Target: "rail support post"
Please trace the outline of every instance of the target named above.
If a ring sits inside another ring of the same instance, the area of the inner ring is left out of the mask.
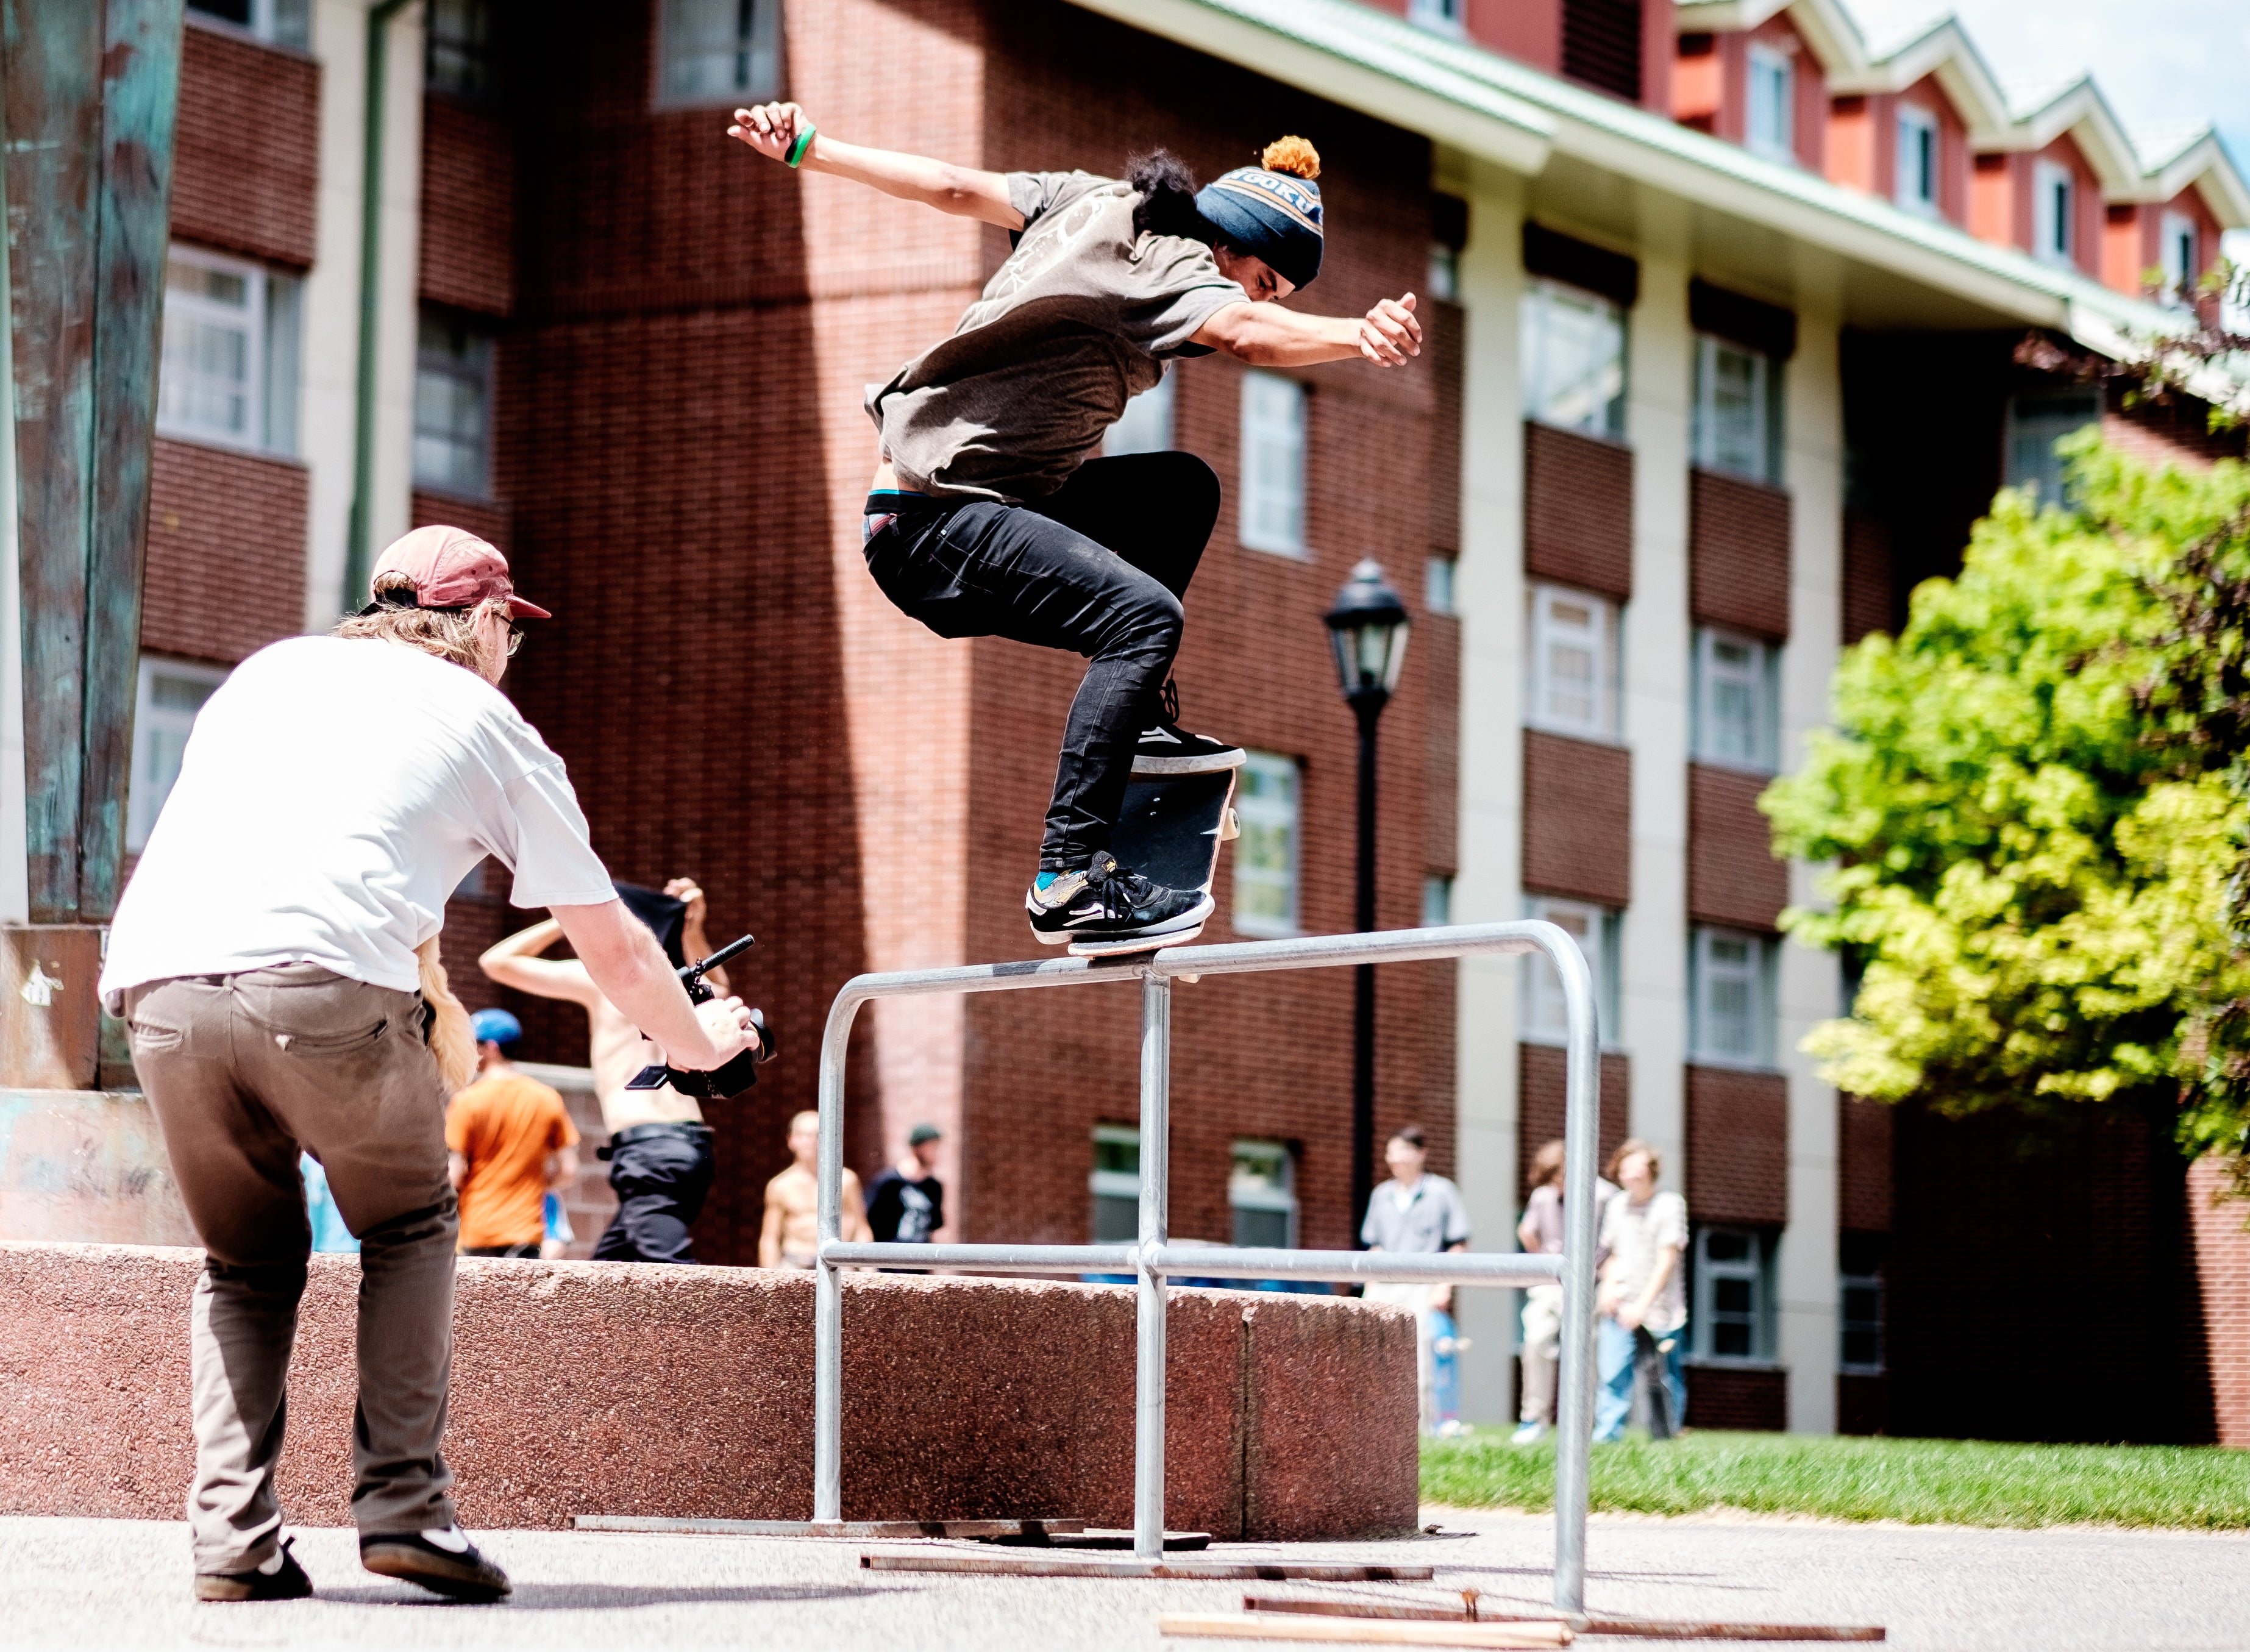
[[[1150,972],[1142,978],[1141,1061],[1135,1408],[1135,1552],[1141,1559],[1162,1559],[1164,1543],[1167,1321],[1165,1282],[1156,1261],[1169,1240],[1168,1199],[1170,980]]]

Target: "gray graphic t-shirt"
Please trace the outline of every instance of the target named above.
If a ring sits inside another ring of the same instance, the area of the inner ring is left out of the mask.
[[[1216,311],[1247,295],[1220,273],[1207,245],[1190,238],[1134,233],[1131,218],[1138,197],[1128,183],[1075,172],[1007,174],[1010,198],[1026,220],[1016,247],[949,337],[903,367],[889,384],[869,387],[865,402],[902,487],[948,499],[1035,500],[1058,490],[1123,411],[1128,398],[1156,385],[1169,357],[1206,351],[1188,342]]]

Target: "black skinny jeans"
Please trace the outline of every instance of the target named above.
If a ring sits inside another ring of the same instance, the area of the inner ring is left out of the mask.
[[[1108,847],[1122,809],[1139,735],[1152,723],[1182,636],[1184,598],[1216,522],[1221,489],[1209,465],[1190,454],[1170,452],[1090,460],[1038,508],[991,502],[909,501],[894,523],[868,540],[865,556],[875,582],[901,611],[949,638],[994,636],[1078,653],[1091,661],[1069,713],[1042,846],[1041,871],[1078,868]]]
[[[715,1158],[709,1131],[698,1131],[691,1135],[664,1135],[633,1141],[614,1148],[609,1180],[619,1200],[619,1211],[597,1243],[595,1260],[678,1263],[695,1262],[690,1228],[701,1212],[715,1177]]]

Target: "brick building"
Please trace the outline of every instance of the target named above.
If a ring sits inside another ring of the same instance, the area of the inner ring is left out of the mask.
[[[1775,920],[1812,874],[1771,859],[1756,795],[1820,719],[1838,648],[1896,619],[1915,580],[1949,569],[1997,485],[2053,478],[2053,437],[2097,418],[2150,452],[2200,459],[2209,444],[2013,366],[2022,332],[2144,324],[2143,270],[2190,283],[2250,200],[2212,137],[2136,149],[2089,81],[2019,108],[1955,24],[1872,45],[1832,0],[1301,0],[1284,10],[1235,0],[426,0],[385,25],[385,107],[367,121],[369,11],[358,0],[196,0],[190,11],[133,814],[143,834],[197,702],[234,660],[343,607],[362,432],[368,547],[420,521],[458,521],[500,543],[556,619],[521,655],[507,687],[569,763],[604,856],[621,877],[700,876],[717,937],[756,932],[746,985],[787,1041],[766,1082],[720,1113],[721,1184],[698,1241],[713,1260],[749,1261],[785,1115],[813,1102],[811,1055],[829,998],[853,972],[1024,956],[1019,902],[1076,662],[998,641],[941,641],[890,609],[860,566],[857,511],[874,453],[860,391],[948,328],[1007,250],[1000,233],[758,162],[721,136],[733,104],[781,93],[840,135],[996,167],[1120,169],[1130,150],[1164,142],[1207,178],[1283,131],[1310,135],[1328,159],[1329,261],[1308,303],[1345,314],[1407,288],[1422,294],[1431,345],[1411,371],[1251,372],[1220,357],[1184,362],[1116,438],[1201,453],[1227,488],[1179,665],[1190,718],[1254,751],[1214,939],[1349,926],[1354,739],[1319,619],[1353,562],[1377,556],[1415,611],[1402,693],[1384,720],[1379,923],[1549,916],[1580,937],[1605,989],[1604,1139],[1652,1138],[1696,1222],[1691,1421],[1767,1427],[2250,1439],[2240,1284],[2250,1253],[2143,1125],[2040,1148],[1836,1097],[1795,1047],[1841,999],[1834,960],[1779,943]],[[1060,1241],[1108,1230],[1135,1186],[1135,994],[1113,992],[885,1002],[861,1018],[846,1151],[869,1173],[926,1117],[946,1127],[952,1237]],[[1189,987],[1176,1004],[1175,1232],[1349,1243],[1349,978],[1310,971]],[[1511,961],[1387,971],[1379,992],[1378,1122],[1428,1123],[1488,1246],[1509,1245],[1522,1164],[1562,1118],[1558,1007],[1536,970]],[[2044,1414],[2015,1380],[2024,1337],[2086,1315],[2081,1252],[2048,1236],[2102,1221],[2130,1232],[2096,1268],[2101,1301],[2137,1303],[2135,1336],[2084,1340],[2116,1395],[2170,1383],[2164,1407]],[[1507,1414],[1511,1297],[1469,1299],[1471,1414]],[[499,877],[466,886],[449,913],[447,958],[475,1001],[474,951],[519,922]],[[2014,1309],[1946,1267],[1970,1243],[2015,1256]],[[540,1059],[583,1060],[576,1014],[519,1002]],[[362,191],[372,128],[383,176],[372,212]],[[1253,474],[1303,479],[1250,501]]]

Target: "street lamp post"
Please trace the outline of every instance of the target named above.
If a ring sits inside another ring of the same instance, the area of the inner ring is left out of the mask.
[[[1361,560],[1323,619],[1330,632],[1342,692],[1356,715],[1358,730],[1356,887],[1355,928],[1363,933],[1375,929],[1377,726],[1398,681],[1410,627],[1409,616],[1376,559]],[[1353,1071],[1352,1165],[1355,1243],[1375,1183],[1374,1095],[1374,969],[1370,964],[1355,968]]]

